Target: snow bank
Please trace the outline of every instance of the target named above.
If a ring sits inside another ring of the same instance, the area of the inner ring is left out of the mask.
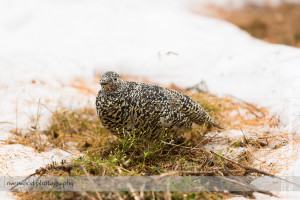
[[[130,0],[125,3],[115,0],[109,2],[92,0],[84,1],[0,1],[1,22],[0,27],[0,60],[1,72],[0,83],[2,100],[1,107],[1,120],[15,123],[15,116],[6,114],[16,110],[16,100],[19,100],[19,113],[32,113],[23,106],[24,101],[36,102],[49,98],[53,101],[67,101],[65,84],[75,77],[93,80],[95,74],[108,70],[114,70],[125,75],[145,76],[152,80],[165,84],[174,83],[182,87],[190,86],[204,79],[212,92],[220,94],[231,94],[252,102],[269,107],[275,112],[283,116],[283,126],[292,123],[292,131],[300,132],[298,120],[300,89],[300,82],[298,78],[300,58],[300,50],[280,45],[267,44],[253,38],[229,23],[192,14],[187,8],[185,1],[144,1]],[[31,84],[33,79],[37,84]]]

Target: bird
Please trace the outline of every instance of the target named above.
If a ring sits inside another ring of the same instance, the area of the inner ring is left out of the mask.
[[[111,71],[107,71],[102,76],[100,80],[101,89],[99,91],[96,98],[96,108],[97,114],[103,126],[114,135],[121,136],[124,131],[129,133],[142,134],[144,138],[151,139],[155,139],[164,134],[177,138],[181,137],[185,131],[191,129],[193,123],[200,125],[207,123],[220,129],[223,129],[195,100],[183,93],[153,84],[126,81],[122,80],[121,76],[115,72]]]

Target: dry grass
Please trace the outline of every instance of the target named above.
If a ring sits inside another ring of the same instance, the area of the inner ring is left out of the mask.
[[[175,144],[169,136],[165,135],[157,141],[146,141],[139,134],[131,133],[119,133],[124,135],[123,139],[113,136],[103,129],[96,115],[95,108],[84,108],[77,110],[68,110],[61,108],[54,112],[48,129],[43,131],[39,131],[33,128],[26,136],[16,133],[14,138],[9,143],[20,143],[34,147],[39,151],[45,151],[54,148],[58,148],[68,150],[73,148],[82,151],[84,155],[74,160],[71,164],[79,166],[84,166],[88,174],[96,176],[132,176],[155,175],[167,174],[180,171],[179,175],[185,172],[195,172],[210,176],[226,176],[230,175],[241,176],[248,175],[249,171],[237,165],[207,151],[198,150],[208,144],[218,141],[218,137],[214,138],[205,136],[217,130],[215,128],[206,126],[196,126],[190,131],[186,133],[187,140],[182,144]],[[260,108],[232,97],[218,97],[207,93],[191,91],[186,91],[187,94],[191,96],[224,127],[238,130],[245,129],[250,127],[254,130],[263,130],[266,125],[270,127],[277,126],[278,120],[274,117],[268,117],[268,113],[266,109]],[[222,192],[192,192],[188,193],[178,192],[173,192],[169,194],[162,192],[145,192],[146,199],[152,199],[154,194],[155,199],[163,199],[166,195],[170,195],[175,199],[196,199],[200,198],[205,199],[220,199],[225,198],[229,195]],[[34,198],[43,199],[91,199],[96,198],[96,193],[72,193],[50,192],[31,192],[29,193],[17,193],[23,199],[30,199]],[[250,138],[245,136],[243,141],[234,141],[228,140],[228,146],[238,149],[242,146],[252,146],[252,151],[256,149],[263,148],[268,145],[267,139],[263,144],[258,137]],[[235,154],[235,160],[247,165],[251,165],[252,160],[251,151]],[[53,164],[52,170],[47,170],[46,175],[66,175],[67,173],[60,168],[55,168]],[[73,167],[70,171],[71,176],[86,175],[82,169]],[[100,193],[105,200],[110,195],[114,199],[119,196],[115,193],[107,193]],[[125,199],[133,199],[133,194],[129,192],[119,193]],[[232,157],[231,152],[224,150],[217,153]],[[251,198],[253,193],[241,193]],[[48,138],[42,142],[41,138]],[[252,173],[258,177],[259,173]],[[221,131],[223,132],[229,131],[225,129]],[[267,136],[268,132],[263,134]],[[220,132],[215,135],[222,134]]]
[[[225,199],[230,196],[226,194],[220,194],[220,192],[209,192],[211,193],[203,192],[196,192],[198,193],[192,192],[188,193],[174,192],[170,195],[165,192],[144,192],[144,199],[150,199],[154,200],[155,199],[160,200],[171,199],[178,200],[183,199],[192,200],[196,199],[211,200],[218,200]],[[47,192],[47,194],[40,192],[33,192],[29,195],[28,193],[22,193],[18,192],[20,199],[34,199],[49,200],[64,199],[85,200],[96,199],[92,193],[88,192]],[[131,192],[109,192],[101,193],[101,199],[119,199],[130,200],[135,199]]]
[[[102,128],[100,124],[94,108],[84,108],[76,110],[68,110],[64,108],[60,108],[54,112],[50,122],[50,125],[47,130],[37,131],[33,125],[31,130],[25,135],[18,132],[14,132],[15,137],[11,138],[7,142],[11,144],[14,143],[19,143],[23,144],[27,146],[31,146],[39,151],[45,151],[49,150],[53,148],[59,148],[64,150],[73,149],[84,150],[88,147],[96,147],[103,146],[104,142],[103,138],[110,138],[110,134]]]

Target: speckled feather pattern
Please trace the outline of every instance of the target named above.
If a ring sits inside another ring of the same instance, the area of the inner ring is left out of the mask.
[[[163,133],[172,134],[176,137],[179,137],[186,130],[191,128],[193,123],[200,124],[209,123],[220,128],[198,103],[188,96],[177,91],[151,84],[123,81],[117,73],[113,72],[106,72],[102,77],[100,81],[102,88],[98,93],[96,100],[96,105],[97,113],[103,126],[114,134],[124,131],[139,133],[144,133],[145,137],[150,138],[156,138]]]

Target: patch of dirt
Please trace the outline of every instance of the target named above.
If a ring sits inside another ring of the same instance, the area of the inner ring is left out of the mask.
[[[266,6],[260,7],[256,5],[248,5],[243,8],[239,9],[229,10],[211,5],[206,7],[210,10],[209,14],[201,12],[196,9],[192,11],[198,14],[203,14],[223,19],[232,23],[236,25],[250,34],[255,37],[271,43],[276,43],[288,45],[296,47],[300,47],[300,4],[285,3],[278,6],[272,6],[268,5]]]

